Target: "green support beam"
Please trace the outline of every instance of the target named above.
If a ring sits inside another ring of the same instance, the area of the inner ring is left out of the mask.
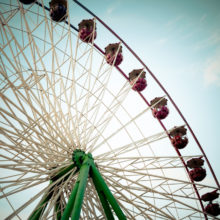
[[[51,176],[51,181],[54,182],[65,175],[66,174],[70,171],[74,169],[75,167],[75,165],[74,164],[70,164],[70,165],[63,168],[59,170],[57,174],[52,177]],[[70,173],[64,178],[67,179],[69,177]]]
[[[43,197],[40,201],[35,209],[31,215],[28,219],[31,220],[36,220],[40,219],[41,216],[46,208],[47,205],[49,200],[50,200],[53,194],[53,191],[49,191],[51,192],[46,192]]]
[[[47,205],[53,194],[53,187],[51,187],[43,196],[43,197],[40,201],[36,207],[33,212],[28,219],[31,220],[36,220],[40,219],[40,218],[47,206]],[[74,168],[75,166],[76,165],[72,164],[68,166],[63,168],[57,172],[57,174],[52,177],[51,178],[50,184],[51,184],[66,174]],[[69,177],[70,174],[69,174],[65,177],[64,177],[65,179]],[[58,217],[57,219],[59,219]]]
[[[91,176],[93,180],[95,180],[97,186],[96,187],[102,190],[105,197],[111,206],[117,216],[120,220],[126,220],[126,217],[122,211],[116,200],[109,189],[103,178],[93,162],[93,163],[91,167]],[[106,214],[107,216],[107,213]]]
[[[89,176],[90,164],[91,160],[87,154],[80,169],[80,172],[78,177],[80,182],[79,183],[78,189],[75,200],[73,210],[71,215],[71,219],[73,220],[76,220],[80,218],[80,213],[83,201],[85,191],[87,184],[88,174]]]
[[[61,203],[61,198],[60,196],[57,200],[55,205],[56,217],[57,220],[61,220],[62,215],[61,212],[61,206],[60,201]]]
[[[126,220],[126,217],[119,206],[117,201],[112,194],[96,166],[92,157],[90,153],[86,154],[82,151],[77,149],[73,153],[73,164],[63,168],[55,175],[51,179],[51,184],[59,179],[66,180],[70,175],[72,170],[76,167],[77,169],[74,173],[80,172],[71,193],[67,204],[62,215],[61,210],[60,197],[58,198],[54,208],[56,212],[57,216],[56,215],[57,220],[67,220],[71,217],[72,220],[79,220],[83,202],[84,195],[86,188],[89,174],[92,179],[97,192],[104,210],[106,218],[109,220],[114,220],[114,216],[112,211],[114,211],[116,216],[121,220]],[[50,191],[46,192],[45,194],[29,218],[29,220],[38,220],[42,215],[46,208],[49,201],[53,195],[53,187],[51,187]],[[64,177],[62,176],[67,175]]]
[[[69,219],[69,218],[71,214],[71,219],[75,220],[79,219],[80,215],[80,213],[83,201],[84,193],[86,188],[87,182],[90,166],[90,160],[91,160],[88,155],[86,155],[80,168],[79,174],[76,182],[74,187],[72,191],[66,207],[62,217],[61,220],[64,220]]]
[[[66,206],[63,214],[61,220],[64,220],[69,219],[70,216],[73,208],[74,206],[75,199],[78,189],[79,184],[79,180],[77,178],[77,180],[72,191],[67,204]]]
[[[103,191],[101,191],[103,190],[99,188],[99,184],[95,178],[93,178],[93,182],[99,197],[106,216],[107,220],[114,220],[114,217],[108,202],[105,196]]]

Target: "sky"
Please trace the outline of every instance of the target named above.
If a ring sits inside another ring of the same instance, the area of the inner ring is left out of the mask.
[[[145,63],[159,80],[171,96],[178,106],[196,135],[213,167],[216,175],[220,179],[219,153],[220,119],[219,112],[220,104],[219,100],[220,96],[220,0],[187,0],[183,1],[177,0],[109,0],[97,1],[99,0],[87,1],[80,1],[99,17],[117,33],[138,55]]]
[[[220,124],[220,118],[219,114],[220,104],[219,100],[220,94],[220,0],[135,0],[79,0],[99,17],[117,33],[138,55],[145,63],[159,80],[174,100],[193,130],[202,146],[220,182],[219,150]],[[101,26],[97,26],[97,38],[104,49],[104,40],[100,39]],[[144,94],[151,96],[150,92],[147,88]],[[123,66],[128,72],[130,67]],[[77,13],[70,16],[76,17],[78,12]]]

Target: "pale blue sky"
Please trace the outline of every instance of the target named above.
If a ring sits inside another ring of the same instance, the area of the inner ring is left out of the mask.
[[[220,0],[114,0],[79,0],[111,27],[142,59],[149,67],[167,90],[179,107],[194,131],[205,151],[213,167],[218,179],[220,179],[219,152],[220,122],[220,118],[219,114],[220,104],[219,100],[220,96]],[[99,23],[96,31],[98,32],[97,40],[100,44],[102,49],[106,46],[106,42],[112,43],[112,39],[104,31],[103,33]],[[87,19],[88,13],[83,14],[76,6],[75,11],[71,10],[71,20],[75,26],[83,19]],[[132,62],[129,67],[122,64],[123,69],[128,72],[130,68],[141,68]],[[152,96],[148,86],[143,94],[150,97]],[[70,0],[69,3],[75,4]],[[168,117],[172,117],[171,113]]]
[[[220,0],[187,0],[183,1],[177,0],[105,0],[101,1],[95,0],[91,1],[85,0],[81,2],[101,18],[140,56],[166,88],[185,116],[198,138],[214,168],[216,174],[220,180],[219,152],[220,120],[219,112],[220,104],[219,100],[220,96]]]

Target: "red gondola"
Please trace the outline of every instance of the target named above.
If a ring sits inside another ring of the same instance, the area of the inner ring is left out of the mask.
[[[174,127],[174,129],[170,132],[171,142],[173,146],[179,149],[183,149],[188,143],[188,138],[186,136],[186,128],[183,127],[185,126],[182,126],[178,127]]]
[[[167,99],[166,99],[162,97],[157,97],[152,100],[151,101],[150,103],[152,107],[152,112],[154,117],[160,120],[165,119],[169,113],[169,109],[167,107]]]
[[[108,64],[117,66],[120,65],[123,59],[122,52],[122,46],[120,46],[120,43],[116,43],[114,44],[109,44],[105,49],[105,55],[106,61]]]
[[[190,171],[189,172],[189,173],[191,177],[194,181],[199,182],[203,180],[206,176],[206,171],[205,169],[200,167],[201,168],[195,168]]]
[[[190,169],[194,168],[198,168],[203,166],[204,164],[204,159],[203,161],[202,157],[198,158],[193,158],[187,161],[187,167],[192,168]]]
[[[201,199],[206,202],[209,201],[210,202],[218,198],[219,197],[219,193],[217,193],[217,190],[214,190],[214,191],[207,193],[201,196]]]
[[[205,211],[209,214],[210,214],[214,216],[218,216],[220,213],[220,208],[218,203],[212,203],[208,204],[205,208]]]
[[[93,19],[89,19],[87,20],[83,20],[78,24],[79,28],[79,37],[83,42],[90,43],[95,39],[96,39],[97,34],[96,29],[96,25]]]
[[[49,3],[50,7],[50,16],[53,21],[60,22],[65,20],[67,16],[67,1],[65,0],[53,0]]]
[[[129,79],[131,86],[132,84],[132,89],[136,91],[142,91],[146,88],[147,84],[147,82],[145,78],[146,78],[146,72],[143,71],[143,69],[136,69],[132,71],[129,74]]]

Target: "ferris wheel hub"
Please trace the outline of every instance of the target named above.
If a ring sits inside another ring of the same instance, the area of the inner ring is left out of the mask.
[[[74,150],[72,157],[72,159],[74,163],[75,166],[79,169],[80,169],[84,161],[86,156],[91,160],[94,161],[91,153],[86,154],[85,152],[79,149],[75,149],[77,150]]]

